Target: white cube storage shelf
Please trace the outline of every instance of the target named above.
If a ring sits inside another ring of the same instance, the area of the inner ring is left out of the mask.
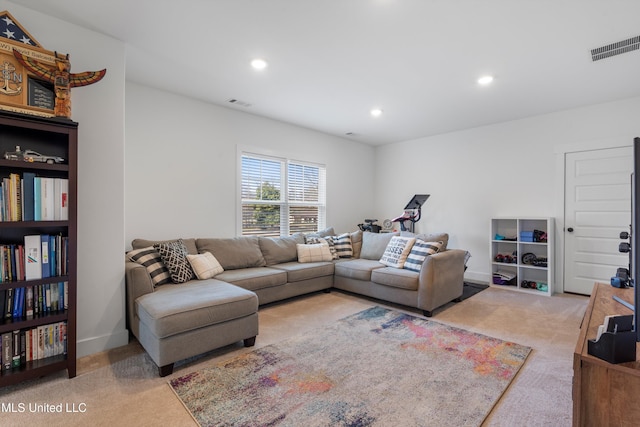
[[[554,223],[553,218],[510,218],[492,218],[491,225],[490,249],[492,272],[492,284],[509,289],[549,296],[554,293],[554,270],[553,266],[554,256]],[[507,284],[499,284],[493,278],[496,273],[502,273],[507,277],[516,276]],[[547,241],[531,241],[535,232],[545,233]]]

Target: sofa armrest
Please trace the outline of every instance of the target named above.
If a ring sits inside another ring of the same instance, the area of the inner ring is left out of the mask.
[[[427,257],[424,262],[419,277],[419,283],[418,308],[429,312],[461,296],[463,292],[464,274],[464,267],[466,251],[458,249],[450,249]]]
[[[134,335],[138,336],[138,330],[137,317],[135,311],[135,303],[136,299],[143,295],[154,292],[154,287],[150,275],[144,266],[128,260],[125,260],[125,278],[126,286],[127,308],[127,322]]]

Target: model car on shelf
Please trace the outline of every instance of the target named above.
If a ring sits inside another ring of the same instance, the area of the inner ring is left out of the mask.
[[[4,158],[8,160],[22,160],[28,162],[39,162],[51,164],[64,162],[64,158],[56,156],[45,155],[30,149],[24,150],[20,150],[20,147],[16,147],[16,151],[6,152],[5,151]]]

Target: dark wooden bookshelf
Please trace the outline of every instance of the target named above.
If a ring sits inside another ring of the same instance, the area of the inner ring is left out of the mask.
[[[24,235],[37,234],[60,235],[68,237],[67,261],[67,274],[63,276],[55,276],[34,280],[6,281],[0,282],[0,291],[50,283],[67,282],[68,286],[66,309],[25,317],[0,319],[0,334],[17,330],[25,330],[44,325],[66,322],[66,332],[67,340],[65,353],[27,362],[18,367],[0,370],[0,388],[49,375],[66,369],[69,379],[76,376],[77,270],[77,123],[66,119],[46,118],[3,111],[0,111],[0,179],[6,177],[11,173],[35,172],[37,176],[68,179],[68,220],[60,221],[0,221],[0,244],[24,244]],[[22,150],[31,149],[47,155],[60,156],[66,160],[61,164],[52,164],[5,159],[4,153],[15,151],[15,146],[20,146]]]

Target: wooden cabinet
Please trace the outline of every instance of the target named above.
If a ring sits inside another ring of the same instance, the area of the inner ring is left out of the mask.
[[[514,279],[507,288],[537,294],[550,295],[554,294],[554,223],[553,218],[493,218],[491,222],[490,252],[491,256],[492,274],[502,273],[509,277],[514,276]]]
[[[51,344],[58,345],[45,355],[39,354],[34,358],[33,349],[21,342],[22,352],[32,350],[31,354],[23,354],[19,366],[5,369],[4,362],[0,374],[0,387],[43,376],[59,370],[67,370],[69,378],[76,376],[76,321],[77,187],[77,123],[63,119],[48,119],[0,111],[0,179],[17,176],[19,185],[24,186],[25,174],[43,179],[50,178],[58,183],[65,180],[69,187],[59,206],[67,212],[46,220],[23,215],[27,210],[23,212],[25,200],[19,200],[15,206],[21,206],[18,220],[4,215],[0,225],[0,245],[11,248],[10,253],[21,245],[25,245],[25,236],[55,236],[54,240],[64,240],[64,249],[58,248],[59,253],[49,252],[56,260],[58,268],[42,274],[42,278],[26,278],[15,274],[28,260],[28,255],[21,262],[19,256],[8,264],[14,273],[1,277],[0,290],[6,294],[9,289],[13,292],[19,289],[25,290],[25,295],[35,295],[43,293],[51,298],[43,304],[51,304],[44,310],[37,308],[28,316],[25,309],[20,316],[4,316],[0,321],[0,336],[15,333],[28,336],[39,329],[53,328],[50,336]],[[22,153],[28,149],[44,154],[63,158],[63,162],[50,164],[39,160],[5,159],[4,152],[15,152],[17,145]],[[50,290],[56,293],[57,300],[45,293]],[[24,193],[24,188],[20,188],[20,198]],[[3,202],[9,202],[3,193]]]
[[[615,364],[611,364],[588,353],[588,340],[596,337],[598,328],[603,322],[606,315],[628,315],[634,312],[611,298],[615,295],[632,304],[634,299],[634,290],[614,288],[608,284],[599,283],[595,285],[583,319],[578,340],[574,354],[573,369],[573,426],[596,426],[603,427],[640,426],[640,361]],[[636,355],[640,357],[640,346],[636,345]]]

